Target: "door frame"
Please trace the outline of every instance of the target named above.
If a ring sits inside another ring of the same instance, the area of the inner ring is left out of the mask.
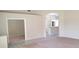
[[[22,20],[24,21],[24,28],[25,34],[24,32],[25,36],[25,41],[26,39],[26,32],[27,34],[26,29],[26,19],[24,18],[6,18],[6,22],[7,32],[8,44],[9,42],[9,34],[8,25],[8,21],[11,20],[19,20],[17,21]]]
[[[54,13],[58,14],[58,26],[59,24],[58,28],[59,26],[58,30],[59,32],[58,33],[58,37],[60,33],[60,23],[61,19],[59,15],[61,14],[54,12],[51,13],[47,13],[49,14],[45,15],[45,26],[44,33],[44,37],[47,37],[47,32],[46,34],[47,30],[47,25],[48,19],[48,15]]]

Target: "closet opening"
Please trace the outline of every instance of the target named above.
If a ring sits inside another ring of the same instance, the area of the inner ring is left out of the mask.
[[[24,41],[25,39],[25,24],[24,19],[8,19],[8,40],[9,38],[8,43],[10,44],[14,44],[18,42]]]

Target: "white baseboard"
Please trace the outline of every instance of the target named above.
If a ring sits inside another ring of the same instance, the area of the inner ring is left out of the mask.
[[[70,34],[60,34],[59,37],[65,37],[70,38],[79,39],[79,35],[76,35],[72,34],[74,35]]]
[[[8,35],[11,37],[23,36],[26,36],[23,34],[18,35],[14,34],[16,35]]]
[[[40,38],[44,38],[44,35],[39,35],[41,36],[31,37],[27,37],[26,41],[27,40],[37,39]]]

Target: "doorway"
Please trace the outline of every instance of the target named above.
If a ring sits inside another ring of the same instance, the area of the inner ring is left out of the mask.
[[[57,13],[49,13],[48,15],[47,13],[46,20],[46,36],[58,36],[59,34],[59,14]]]
[[[18,42],[26,40],[25,39],[25,26],[24,19],[8,19],[8,40],[9,38],[8,42],[9,44],[13,44]]]

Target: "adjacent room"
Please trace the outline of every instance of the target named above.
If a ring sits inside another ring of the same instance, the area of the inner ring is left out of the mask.
[[[0,10],[0,48],[79,48],[79,26],[78,28],[79,22],[79,10]]]
[[[8,30],[9,40],[9,44],[16,43],[16,42],[25,40],[25,33],[24,24],[24,20],[22,19],[8,19]]]
[[[46,36],[58,36],[59,32],[59,17],[58,13],[50,13],[46,15]]]

